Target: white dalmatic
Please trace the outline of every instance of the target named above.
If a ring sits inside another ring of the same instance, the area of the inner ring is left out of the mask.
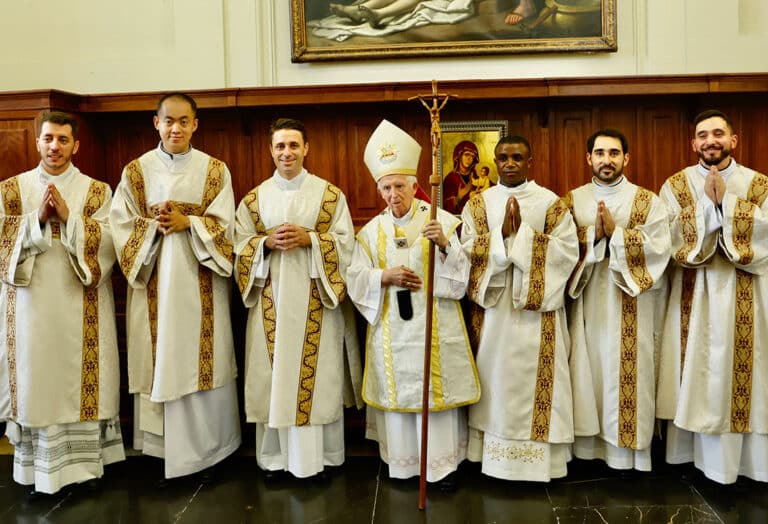
[[[343,463],[343,409],[346,391],[359,391],[360,363],[352,317],[345,313],[346,286],[344,277],[351,255],[354,230],[344,194],[337,187],[303,170],[294,179],[286,180],[277,173],[247,194],[237,209],[237,282],[243,301],[249,310],[246,335],[246,356],[245,399],[247,421],[257,423],[257,460],[264,469],[287,469],[299,477],[314,475],[326,466]],[[286,222],[302,227],[310,234],[311,246],[283,251],[266,249],[267,234]],[[348,405],[356,403],[353,395],[346,398]]]
[[[768,384],[768,367],[763,364],[768,355],[768,249],[768,177],[738,164],[733,159],[729,166],[720,172],[727,185],[721,206],[715,205],[705,193],[705,180],[710,170],[698,165],[688,167],[668,179],[659,193],[670,209],[673,262],[670,267],[670,296],[663,336],[657,403],[657,417],[675,422],[669,427],[677,446],[667,446],[668,462],[693,461],[708,477],[722,483],[734,483],[738,474],[768,482],[768,398],[762,385]]]
[[[111,271],[115,258],[108,218],[111,191],[108,185],[84,175],[71,164],[64,173],[53,177],[39,167],[1,182],[0,257],[0,419],[9,419],[8,435],[15,447],[16,463],[14,478],[22,484],[35,484],[39,491],[54,492],[67,484],[99,477],[103,474],[103,465],[124,458],[119,426],[119,369]],[[54,184],[70,211],[67,223],[51,218],[42,227],[37,216],[48,184]],[[112,427],[111,438],[104,438],[107,424]]]
[[[651,468],[650,447],[655,421],[656,357],[663,312],[666,305],[665,270],[670,256],[670,237],[666,205],[657,196],[623,178],[609,187],[592,182],[570,192],[565,198],[577,224],[581,256],[567,289],[572,301],[569,318],[571,345],[570,361],[574,395],[575,456],[586,459],[600,458],[617,469],[634,468],[647,471]],[[611,237],[596,241],[595,224],[599,201],[604,202],[616,225]]]
[[[484,395],[469,411],[470,441],[469,460],[482,461],[482,471],[499,478],[543,481],[565,475],[569,444],[573,441],[573,406],[568,359],[569,342],[564,305],[566,283],[578,259],[578,243],[575,225],[566,205],[555,194],[531,181],[515,187],[495,186],[472,198],[463,211],[462,244],[472,264],[468,295],[476,305],[470,322],[474,338],[479,341],[477,364]],[[502,234],[502,225],[509,197],[513,194],[518,201],[522,221],[517,232],[505,239]]]

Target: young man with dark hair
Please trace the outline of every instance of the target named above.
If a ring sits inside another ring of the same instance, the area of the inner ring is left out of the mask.
[[[191,147],[191,139],[198,126],[195,100],[180,92],[162,97],[153,123],[161,138],[157,147],[125,166],[110,213],[118,259],[128,283],[127,329],[129,390],[135,397],[134,446],[149,455],[164,459],[164,478],[172,478],[203,471],[203,481],[209,481],[212,467],[238,449],[241,441],[236,386],[236,371],[230,315],[231,274],[233,270],[234,200],[230,173],[225,163]]]
[[[305,170],[304,161],[310,149],[304,124],[294,119],[277,119],[270,128],[270,152],[276,168],[272,176],[250,191],[237,208],[236,242],[237,268],[235,277],[245,305],[249,310],[246,331],[245,399],[247,421],[256,423],[256,462],[271,478],[279,471],[287,471],[297,477],[325,476],[324,467],[341,465],[345,459],[343,413],[346,367],[350,369],[354,390],[359,392],[360,365],[350,308],[345,309],[346,285],[344,278],[354,244],[354,229],[345,197],[339,188]],[[345,354],[345,334],[351,331],[347,346]]]
[[[7,435],[14,448],[14,479],[22,484],[35,486],[31,495],[55,493],[71,483],[93,483],[103,475],[104,465],[125,459],[119,421],[119,383],[117,341],[111,280],[111,272],[115,259],[108,216],[112,193],[108,185],[82,174],[71,162],[79,147],[76,118],[64,113],[55,112],[42,115],[37,145],[41,160],[37,168],[0,182],[0,238],[3,247],[0,251],[0,319],[4,336],[0,338],[0,419],[8,419]]]
[[[764,393],[768,378],[768,336],[768,223],[768,177],[739,164],[732,156],[739,142],[730,119],[720,111],[708,110],[695,117],[691,147],[700,161],[670,177],[663,185],[660,194],[668,206],[671,221],[672,263],[669,270],[671,289],[663,336],[657,402],[657,418],[667,419],[667,461],[671,463],[691,462],[709,478],[722,484],[733,483],[739,474],[768,483],[768,396]]]
[[[592,171],[592,181],[569,192],[565,198],[578,228],[580,247],[580,259],[567,288],[572,300],[569,318],[571,342],[570,358],[574,396],[575,456],[584,459],[602,459],[611,469],[651,471],[650,447],[655,423],[655,355],[666,303],[665,270],[669,259],[670,239],[666,206],[655,194],[630,182],[624,171],[630,160],[627,141],[622,133],[614,129],[601,129],[587,139],[586,160]]]
[[[568,357],[568,338],[565,311],[565,286],[579,255],[576,229],[568,208],[558,196],[529,179],[533,159],[530,143],[521,136],[502,137],[494,151],[500,182],[471,199],[462,212],[462,241],[464,250],[472,263],[468,291],[474,306],[469,326],[475,340],[479,340],[477,367],[483,391],[480,401],[469,408],[470,435],[468,460],[481,462],[483,473],[502,479],[544,481],[565,476],[573,434],[572,401]]]

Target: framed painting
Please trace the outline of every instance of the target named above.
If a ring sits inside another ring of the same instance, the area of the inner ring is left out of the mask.
[[[500,138],[507,135],[508,121],[485,121],[443,122],[441,126],[442,138],[440,144],[438,170],[442,182],[439,191],[439,201],[441,208],[458,215],[471,197],[498,183],[498,175],[494,159],[494,149]]]
[[[291,0],[292,62],[381,58],[541,52],[579,52],[616,51],[616,0]]]

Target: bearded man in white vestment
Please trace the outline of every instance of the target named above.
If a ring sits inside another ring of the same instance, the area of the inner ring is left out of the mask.
[[[14,448],[14,481],[35,487],[30,494],[53,493],[70,484],[85,482],[92,485],[103,475],[103,465],[125,459],[119,420],[119,368],[111,272],[115,258],[108,218],[111,195],[110,187],[81,173],[70,161],[79,148],[77,122],[71,115],[55,112],[42,115],[37,147],[42,159],[37,168],[0,182],[2,247],[0,254],[0,329],[0,419],[8,419],[7,435]]]
[[[230,315],[231,276],[233,268],[234,202],[230,172],[223,162],[191,147],[190,140],[198,126],[196,102],[184,93],[172,93],[161,97],[153,123],[161,138],[159,146],[126,165],[113,202],[110,216],[119,263],[128,282],[127,325],[129,391],[135,395],[134,447],[149,455],[164,459],[164,478],[173,478],[203,471],[203,481],[209,480],[212,467],[238,449],[241,442],[236,389],[236,371]]]
[[[700,161],[670,177],[659,192],[670,209],[673,263],[670,268],[671,291],[663,335],[657,403],[657,417],[668,420],[667,461],[671,463],[691,462],[709,478],[722,484],[733,483],[739,474],[768,483],[768,365],[768,260],[768,177],[738,164],[732,156],[738,142],[731,120],[720,111],[708,110],[694,119],[695,133],[690,145]]]
[[[338,187],[308,172],[303,166],[309,147],[305,125],[297,119],[277,119],[270,128],[270,150],[276,168],[272,176],[247,194],[238,207],[236,233],[237,283],[247,309],[245,398],[247,422],[256,422],[256,462],[269,478],[285,470],[297,477],[325,476],[324,467],[341,465],[345,459],[343,408],[350,381],[359,392],[360,360],[351,306],[343,302],[346,296],[345,275],[354,243],[354,229],[345,196]]]
[[[472,198],[462,212],[462,245],[472,264],[468,294],[474,305],[470,325],[479,344],[476,359],[483,395],[469,410],[470,437],[468,459],[482,462],[482,472],[502,479],[544,481],[565,476],[573,437],[573,406],[568,359],[569,341],[565,313],[565,287],[579,255],[576,228],[567,206],[556,194],[527,179],[533,161],[530,144],[522,136],[502,137],[494,151],[500,184]]]
[[[571,376],[573,381],[575,442],[573,448],[574,456],[584,459],[602,459],[611,469],[651,471],[650,449],[655,420],[656,361],[657,335],[661,330],[666,302],[665,272],[670,252],[670,237],[666,205],[655,194],[630,182],[623,173],[629,161],[628,142],[622,133],[614,129],[604,129],[594,133],[587,141],[586,159],[593,173],[592,181],[568,193],[565,198],[578,228],[580,258],[567,289],[572,301],[569,318]]]
[[[370,325],[367,335],[363,398],[367,405],[367,438],[378,441],[381,458],[388,464],[390,477],[407,478],[419,475],[424,350],[428,253],[430,241],[438,250],[435,260],[429,405],[427,480],[432,482],[444,479],[443,486],[447,490],[455,484],[452,474],[466,457],[468,437],[465,406],[477,402],[480,396],[480,385],[459,302],[465,293],[470,269],[456,232],[460,222],[454,215],[438,208],[437,220],[430,220],[430,204],[414,197],[417,185],[416,175],[421,148],[414,138],[384,119],[373,133],[366,146],[364,160],[377,185],[378,192],[388,207],[366,225],[358,232],[352,263],[347,274],[350,297]]]

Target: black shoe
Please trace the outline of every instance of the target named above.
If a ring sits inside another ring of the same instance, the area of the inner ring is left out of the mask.
[[[82,483],[83,488],[88,492],[93,493],[99,492],[101,489],[101,482],[99,478],[94,478]]]
[[[457,475],[455,471],[449,474],[438,482],[439,489],[444,492],[452,492],[456,491],[457,487]]]
[[[312,477],[311,478],[316,481],[321,483],[325,483],[330,482],[331,478],[331,473],[326,469],[324,469]]]
[[[47,499],[52,495],[37,491],[33,488],[27,493],[27,500],[29,503],[33,503],[42,501]]]
[[[204,485],[208,485],[213,484],[216,480],[217,475],[214,467],[209,467],[202,471],[199,478],[201,483]]]
[[[618,474],[619,478],[623,481],[633,481],[638,480],[640,475],[638,471],[633,469],[628,469],[624,470],[618,470]]]
[[[264,475],[264,479],[266,483],[274,483],[280,480],[284,477],[284,470],[263,470]]]

